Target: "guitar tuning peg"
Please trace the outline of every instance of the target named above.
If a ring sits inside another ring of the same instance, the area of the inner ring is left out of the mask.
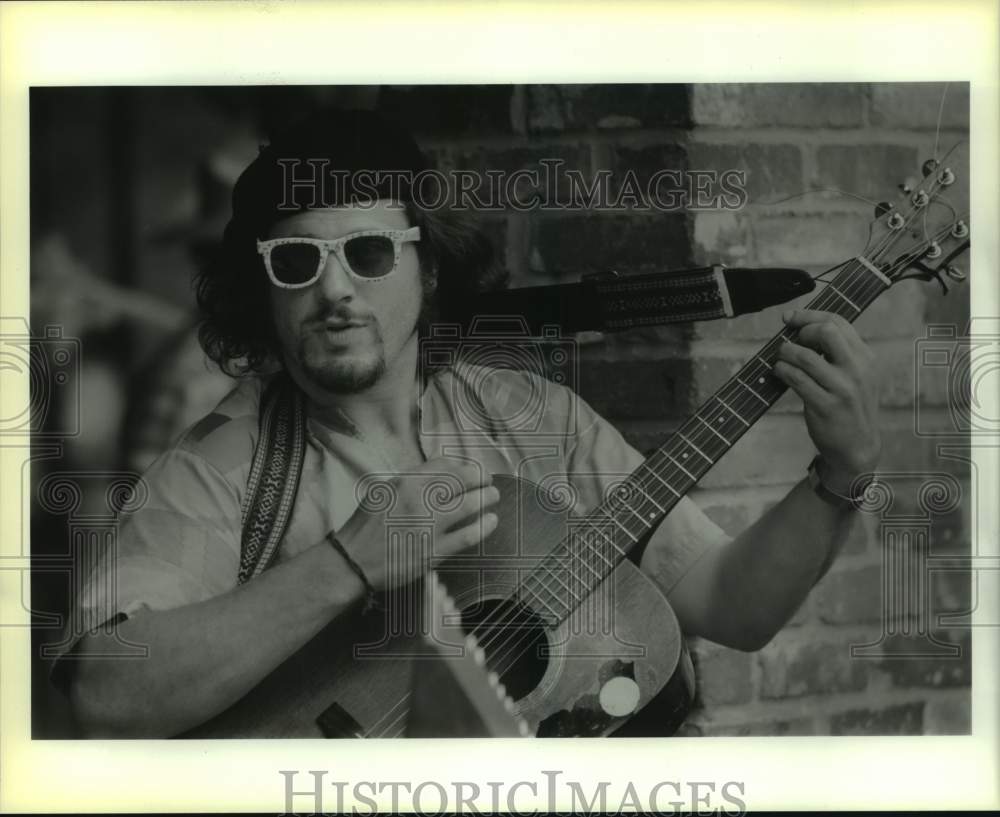
[[[960,220],[953,225],[951,232],[951,236],[958,238],[966,238],[969,234],[969,230],[964,221]]]
[[[887,202],[879,202],[875,208],[875,217],[880,218],[893,210],[892,205]]]
[[[506,687],[502,684],[498,684],[496,687],[497,697],[503,700],[507,697],[506,692]]]
[[[959,282],[965,281],[967,277],[966,273],[954,265],[949,265],[945,270],[948,277],[954,281]]]
[[[904,226],[905,222],[901,214],[897,212],[891,215],[887,221],[889,228],[896,230],[900,229]]]
[[[929,159],[923,163],[922,168],[922,173],[925,178],[927,177],[936,170],[939,164],[936,159]]]
[[[934,241],[928,245],[929,248],[925,257],[932,259],[939,258],[943,253],[941,246],[938,242]]]
[[[903,195],[908,195],[912,192],[913,188],[908,179],[897,186]]]
[[[939,183],[943,186],[951,185],[955,180],[955,176],[953,172],[950,168],[946,168],[939,174],[938,179]]]

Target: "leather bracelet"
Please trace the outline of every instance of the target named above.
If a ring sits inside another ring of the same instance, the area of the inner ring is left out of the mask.
[[[874,475],[858,487],[857,495],[851,496],[845,495],[832,490],[824,484],[818,470],[821,456],[817,455],[808,466],[808,482],[810,487],[819,498],[828,504],[841,510],[858,510],[862,505],[865,492],[875,480]]]
[[[329,532],[325,538],[338,554],[344,559],[351,570],[356,574],[363,584],[365,589],[365,600],[363,612],[367,612],[374,609],[382,609],[377,592],[360,566],[349,554],[333,533]]]

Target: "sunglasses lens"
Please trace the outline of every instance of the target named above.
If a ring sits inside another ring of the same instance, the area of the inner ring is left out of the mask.
[[[369,278],[378,278],[386,275],[392,271],[395,261],[395,251],[393,241],[387,236],[362,236],[349,239],[344,246],[344,253],[352,270],[360,277]]]
[[[315,278],[319,267],[320,251],[318,247],[305,243],[288,243],[275,246],[271,250],[271,265],[274,275],[281,283],[294,286],[308,283]]]

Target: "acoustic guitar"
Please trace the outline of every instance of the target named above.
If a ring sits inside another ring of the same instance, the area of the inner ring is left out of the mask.
[[[393,737],[406,735],[408,722],[421,722],[420,735],[449,734],[447,727],[436,732],[421,710],[436,698],[425,689],[428,670],[446,654],[460,661],[475,650],[492,684],[501,686],[515,714],[535,736],[670,735],[684,719],[694,695],[694,677],[677,621],[665,597],[628,557],[680,500],[783,394],[786,388],[772,373],[780,343],[797,335],[787,326],[768,342],[596,508],[583,518],[571,518],[560,499],[535,484],[498,474],[500,525],[476,550],[435,563],[435,570],[454,602],[436,640],[428,641],[428,621],[433,625],[432,600],[424,582],[414,580],[386,597],[383,611],[342,615],[237,703],[185,737]],[[954,263],[969,247],[969,216],[949,200],[957,177],[952,168],[966,168],[958,145],[940,162],[926,162],[923,179],[893,204],[878,205],[864,250],[829,273],[832,277],[808,306],[854,320],[882,293],[902,279],[961,280],[966,276]],[[430,544],[402,531],[389,533],[391,546],[401,555]],[[439,706],[449,706],[448,686],[441,685]]]

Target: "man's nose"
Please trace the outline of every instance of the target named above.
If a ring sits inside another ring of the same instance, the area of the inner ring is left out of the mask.
[[[332,300],[337,300],[355,295],[355,288],[353,279],[345,266],[335,252],[330,252],[327,258],[318,283],[326,297]]]

